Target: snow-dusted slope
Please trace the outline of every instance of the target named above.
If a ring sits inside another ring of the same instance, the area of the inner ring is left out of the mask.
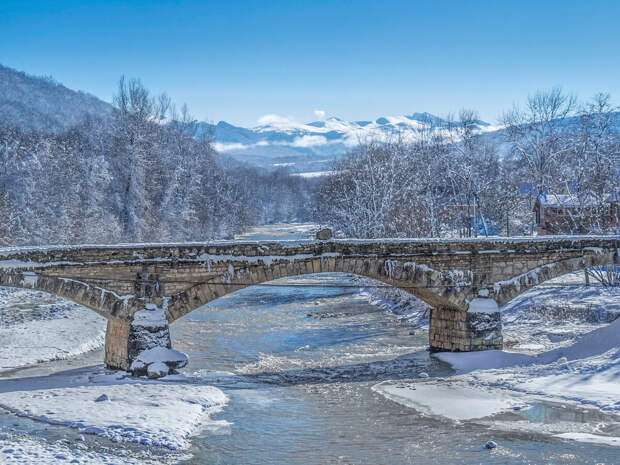
[[[110,116],[113,111],[112,105],[84,92],[71,90],[48,77],[37,77],[0,65],[0,123],[19,127],[26,130],[41,129],[56,131],[66,130],[73,125],[78,123],[88,116]]]
[[[69,359],[83,353],[102,348],[104,344],[105,336],[106,320],[94,312],[72,302],[43,292],[16,288],[0,288],[0,373],[18,368],[52,360]]]

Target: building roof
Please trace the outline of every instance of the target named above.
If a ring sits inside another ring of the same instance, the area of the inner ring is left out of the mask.
[[[572,194],[542,194],[538,196],[538,200],[542,206],[546,208],[551,207],[592,207],[598,205],[599,203],[598,197],[592,192],[582,192],[584,193]],[[618,197],[617,192],[613,194],[604,194],[605,201],[610,202],[617,201]]]

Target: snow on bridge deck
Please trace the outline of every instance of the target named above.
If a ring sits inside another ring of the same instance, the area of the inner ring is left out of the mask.
[[[311,239],[257,240],[224,240],[181,242],[155,242],[133,243],[101,244],[56,244],[32,246],[20,246],[0,247],[0,256],[5,256],[16,252],[49,251],[81,249],[133,249],[156,248],[197,247],[248,245],[262,246],[275,243],[294,247],[316,243],[371,244],[384,243],[417,243],[432,244],[487,243],[508,244],[528,242],[580,242],[586,240],[620,240],[620,235],[555,235],[553,236],[517,236],[503,237],[499,236],[468,238],[386,238],[364,239],[349,238],[345,239],[331,239],[327,241],[319,241]]]

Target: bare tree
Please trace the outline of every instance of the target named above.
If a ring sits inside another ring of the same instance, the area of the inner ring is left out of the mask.
[[[529,180],[537,187],[540,194],[557,191],[558,185],[562,185],[562,172],[566,170],[564,160],[570,152],[571,144],[570,135],[575,122],[568,118],[574,116],[576,108],[576,100],[574,96],[566,94],[561,88],[556,87],[552,89],[538,92],[528,98],[526,108],[523,110],[516,106],[512,110],[505,113],[502,118],[502,122],[505,127],[505,136],[512,149],[519,157],[523,165],[524,171]]]

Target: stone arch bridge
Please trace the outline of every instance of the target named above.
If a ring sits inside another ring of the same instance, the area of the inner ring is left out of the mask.
[[[533,286],[565,273],[593,266],[618,262],[618,240],[612,237],[575,236],[565,237],[445,240],[432,239],[247,242],[226,242],[171,244],[126,244],[120,245],[11,248],[0,250],[0,285],[35,289],[51,293],[84,305],[108,319],[104,362],[111,368],[127,369],[140,352],[162,344],[170,347],[168,324],[210,301],[242,288],[284,277],[313,273],[344,272],[373,278],[408,291],[431,306],[429,341],[432,351],[470,351],[502,348],[500,307]]]

